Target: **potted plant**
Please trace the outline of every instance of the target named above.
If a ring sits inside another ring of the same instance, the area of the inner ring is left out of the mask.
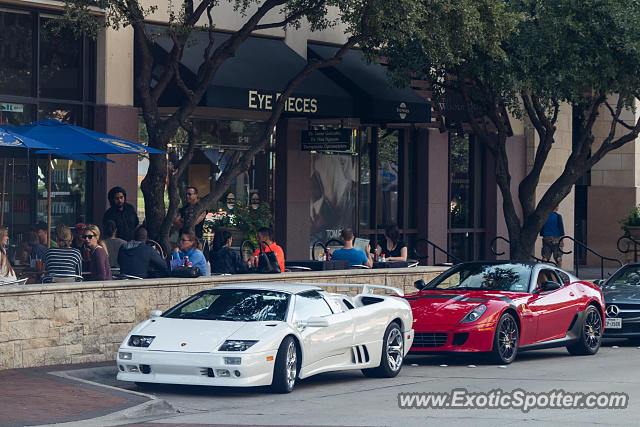
[[[640,205],[634,205],[631,209],[628,215],[622,218],[619,222],[623,231],[629,236],[636,240],[640,241]]]
[[[272,215],[270,207],[268,203],[264,202],[257,206],[238,202],[233,207],[232,213],[220,209],[211,216],[206,219],[205,230],[217,231],[226,229],[231,232],[234,243],[234,246],[239,246],[243,240],[250,240],[254,247],[257,247],[257,231],[263,227],[271,227],[272,221]]]

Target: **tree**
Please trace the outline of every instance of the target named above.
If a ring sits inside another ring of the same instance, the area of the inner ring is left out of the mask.
[[[189,135],[189,149],[181,159],[170,156],[169,164],[165,155],[150,155],[149,170],[141,185],[145,201],[146,222],[151,237],[159,239],[165,248],[169,245],[168,234],[179,203],[177,180],[183,173],[192,155],[196,136],[189,120],[222,64],[234,55],[243,42],[256,31],[275,28],[299,27],[303,20],[309,21],[311,30],[318,30],[339,24],[344,25],[346,41],[331,58],[324,60],[309,59],[305,67],[282,89],[282,94],[274,106],[260,138],[250,142],[249,150],[234,153],[230,162],[218,178],[213,191],[201,199],[193,209],[187,209],[185,226],[192,227],[195,219],[206,209],[210,209],[225,192],[234,178],[249,169],[253,157],[265,147],[282,113],[286,100],[297,86],[314,70],[337,64],[348,50],[359,44],[378,46],[389,33],[398,37],[400,29],[411,32],[409,17],[418,15],[417,10],[424,7],[418,3],[410,0],[206,0],[199,3],[189,0],[169,4],[171,12],[165,35],[172,40],[172,46],[165,63],[156,63],[151,53],[153,38],[145,25],[145,19],[156,10],[155,6],[147,8],[139,0],[65,0],[65,23],[77,31],[95,35],[103,27],[118,28],[131,25],[134,32],[135,53],[140,61],[139,71],[135,77],[135,87],[141,102],[142,117],[146,125],[150,147],[166,150],[169,142],[182,127]],[[208,31],[209,38],[207,46],[203,46],[203,57],[194,83],[189,84],[181,77],[179,65],[186,45],[194,31]],[[214,49],[214,35],[215,13],[221,5],[232,7],[246,18],[244,24],[224,42]],[[164,116],[160,113],[158,102],[161,96],[172,83],[177,85],[186,96],[172,115]],[[167,178],[170,204],[167,210],[163,202]],[[106,11],[104,16],[95,15],[96,6]],[[329,10],[337,11],[337,18],[330,18]],[[279,21],[268,20],[276,13]]]
[[[410,71],[431,82],[437,95],[443,98],[455,95],[463,102],[466,115],[464,122],[455,124],[460,128],[467,126],[494,157],[496,181],[503,197],[503,210],[511,244],[511,258],[527,260],[531,255],[539,232],[551,212],[570,192],[575,182],[608,153],[637,138],[640,131],[640,120],[628,123],[621,119],[623,110],[635,108],[640,97],[640,36],[637,31],[640,20],[640,2],[633,0],[524,0],[502,1],[480,0],[472,11],[484,32],[477,40],[462,24],[470,19],[443,8],[440,17],[449,23],[450,33],[444,39],[459,56],[459,60],[446,63],[421,53],[422,46],[429,41],[429,37],[416,39],[411,46],[406,38],[387,45],[382,51],[390,58],[391,69],[401,79]],[[536,203],[536,191],[543,170],[554,142],[559,109],[564,103],[574,110],[573,149],[560,175]],[[532,166],[518,186],[517,195],[512,194],[507,147],[511,133],[510,122],[515,119],[528,121],[535,130],[539,140]],[[598,140],[593,124],[600,115],[605,115],[610,122],[608,134]],[[523,214],[518,216],[518,202]],[[432,17],[424,16],[425,24]]]

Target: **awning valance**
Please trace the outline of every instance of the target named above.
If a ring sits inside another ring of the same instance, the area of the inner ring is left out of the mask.
[[[368,63],[357,50],[351,50],[343,58],[340,64],[321,70],[325,74],[354,96],[356,117],[364,121],[374,122],[430,122],[431,104],[420,96],[412,88],[396,88],[390,82],[385,69],[381,65]],[[330,46],[308,43],[308,56],[320,59],[325,59],[334,55],[338,48]]]

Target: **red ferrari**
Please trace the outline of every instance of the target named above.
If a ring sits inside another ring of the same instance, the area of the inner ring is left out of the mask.
[[[454,266],[426,284],[421,279],[415,285],[419,292],[405,296],[412,308],[414,319],[414,339],[411,349],[411,353],[464,352],[487,352],[493,362],[501,364],[511,363],[519,351],[564,346],[574,355],[594,355],[600,347],[604,322],[604,299],[600,288],[553,266],[538,263],[489,261],[464,263]]]

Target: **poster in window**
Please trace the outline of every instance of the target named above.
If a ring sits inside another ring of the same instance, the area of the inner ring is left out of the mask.
[[[317,241],[326,242],[330,239],[339,238],[341,230],[346,227],[354,227],[355,223],[356,197],[356,164],[355,157],[346,155],[313,154],[311,160],[310,186],[311,190],[310,212],[311,234],[311,244]]]

